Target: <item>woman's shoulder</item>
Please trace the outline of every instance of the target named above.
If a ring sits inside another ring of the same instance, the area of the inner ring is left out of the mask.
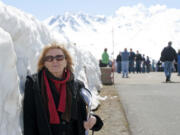
[[[83,82],[77,79],[75,79],[71,80],[69,83],[68,81],[68,86],[69,86],[72,93],[74,97],[78,97],[77,96],[79,97],[81,89],[82,88],[84,88],[85,87]]]
[[[35,82],[39,79],[42,74],[42,70],[39,71],[32,74],[30,74],[26,76],[26,80],[30,80],[34,82]]]
[[[80,80],[76,79],[75,78],[74,83],[76,83],[80,88],[84,87],[84,82]]]
[[[26,81],[30,81],[35,82],[36,81],[38,77],[38,73],[33,73],[35,74],[30,74],[26,76]]]
[[[84,87],[84,82],[78,79],[73,78],[72,80],[67,83],[76,88],[80,88]]]
[[[41,74],[41,72],[37,72],[39,73],[30,74],[26,76],[26,81],[25,85],[27,85],[27,84],[35,87],[36,86],[40,87],[39,86],[40,79],[39,81]]]
[[[26,78],[25,86],[25,90],[28,89],[26,90],[30,89],[39,90],[39,81],[40,83],[39,78],[39,73],[35,73],[33,74],[27,75]]]

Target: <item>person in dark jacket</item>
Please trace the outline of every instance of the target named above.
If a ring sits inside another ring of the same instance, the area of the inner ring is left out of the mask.
[[[145,63],[146,65],[146,72],[149,73],[150,72],[151,62],[149,58],[149,56],[147,56],[146,59]]]
[[[60,46],[56,43],[51,43],[53,44],[47,46],[43,49],[42,53],[38,62],[38,73],[27,77],[25,85],[25,92],[23,104],[23,115],[24,131],[24,135],[85,135],[85,130],[91,129],[95,131],[100,130],[103,124],[99,116],[93,114],[87,121],[87,114],[86,105],[80,93],[80,89],[84,87],[83,83],[79,81],[74,79],[73,71],[72,67],[73,63],[72,64],[72,59],[68,52],[65,48]]]
[[[145,61],[146,63],[145,55],[143,53],[141,61],[142,63],[142,68],[141,72],[144,73],[145,73],[146,69],[146,65]]]
[[[120,73],[121,73],[121,52],[118,53],[120,54],[118,54],[116,59],[117,65],[117,72]]]
[[[162,64],[162,63],[159,59],[156,65],[156,70],[159,72],[164,71]]]
[[[141,65],[142,57],[138,50],[137,51],[135,59],[136,57],[136,72],[139,73],[141,72]]]
[[[171,74],[171,73],[173,69],[173,61],[176,60],[177,62],[177,54],[175,50],[172,46],[172,42],[170,40],[168,43],[168,46],[163,49],[161,53],[161,57],[160,59],[163,63],[164,61],[164,70],[166,78],[166,82],[170,82]]]
[[[134,66],[135,54],[132,49],[133,48],[130,48],[129,57],[129,73],[133,72],[134,74],[135,71]]]

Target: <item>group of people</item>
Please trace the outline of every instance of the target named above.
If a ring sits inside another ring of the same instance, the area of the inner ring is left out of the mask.
[[[123,78],[126,77],[128,78],[128,73],[132,73],[130,72],[136,73],[134,72],[141,73],[145,73],[145,72],[149,73],[150,71],[151,66],[151,62],[149,58],[149,57],[148,55],[145,59],[145,54],[141,55],[137,49],[136,55],[133,51],[131,47],[129,53],[126,47],[123,52],[119,52],[119,54],[118,54],[116,59],[117,65],[117,72],[120,73],[122,72],[122,76]]]
[[[127,48],[124,48],[124,51],[120,52],[119,53],[116,58],[116,69],[118,73],[122,73],[122,78],[128,78],[128,73],[143,73],[147,72],[148,73],[151,71],[163,71],[165,72],[166,80],[164,81],[169,82],[170,82],[171,74],[174,68],[174,64],[177,65],[176,71],[178,72],[178,76],[180,76],[180,49],[179,49],[177,54],[175,50],[172,46],[172,42],[170,41],[168,42],[168,46],[163,49],[161,53],[161,57],[160,59],[156,64],[155,60],[150,60],[149,56],[141,55],[137,49],[136,54],[132,49],[131,47],[129,51],[128,52]],[[105,48],[103,54],[102,53],[102,58],[100,61],[100,67],[112,66],[112,62],[109,60],[109,56],[107,52],[107,48]],[[163,67],[161,66],[162,62],[164,66]]]
[[[117,67],[116,69],[118,73],[121,73],[122,71],[122,75],[123,79],[124,77],[128,78],[128,73],[132,73],[131,72],[135,73],[135,72],[139,73],[143,73],[148,72],[149,74],[151,67],[151,62],[148,56],[145,59],[145,55],[141,55],[138,50],[136,54],[135,54],[131,48],[129,52],[128,51],[126,47],[123,52],[119,52],[116,59]],[[100,67],[105,67],[110,66],[110,67],[114,64],[109,58],[109,54],[107,52],[107,48],[105,48],[103,53],[102,55],[102,59],[100,61]]]

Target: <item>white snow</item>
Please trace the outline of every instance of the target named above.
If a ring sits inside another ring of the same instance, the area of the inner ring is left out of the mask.
[[[1,75],[0,84],[0,92],[1,96],[0,101],[0,135],[20,135],[23,133],[22,114],[22,102],[24,91],[24,85],[25,79],[27,74],[31,74],[36,72],[37,63],[38,57],[43,47],[48,44],[55,41],[57,42],[64,43],[66,48],[69,50],[73,58],[75,65],[75,77],[85,82],[86,87],[92,91],[93,95],[93,108],[97,107],[99,103],[99,97],[97,91],[102,87],[100,79],[100,72],[97,59],[88,52],[87,51],[83,51],[76,46],[69,44],[72,42],[64,36],[60,34],[51,31],[43,24],[30,14],[21,11],[13,7],[4,4],[0,1],[0,64]]]
[[[1,73],[0,84],[1,89],[0,90],[1,95],[0,102],[0,134],[3,135],[20,135],[21,131],[20,124],[20,106],[21,108],[20,101],[21,97],[19,89],[19,78],[17,73],[16,64],[16,55],[14,49],[13,43],[10,35],[2,29],[0,27],[0,63],[1,61],[0,69]],[[14,129],[16,130],[11,130]]]
[[[115,59],[118,53],[126,48],[133,48],[134,51],[139,50],[143,54],[151,57],[149,58],[159,60],[161,51],[167,45],[168,41],[173,41],[173,46],[176,50],[179,49],[180,39],[179,40],[180,32],[180,9],[167,8],[165,5],[154,5],[150,7],[145,7],[142,3],[134,6],[128,7],[121,7],[117,10],[113,16],[103,17],[105,16],[91,16],[84,13],[76,13],[78,14],[71,13],[67,13],[61,16],[51,17],[44,21],[51,29],[65,35],[75,43],[79,45],[82,48],[90,50],[95,57],[99,59],[101,58],[101,55],[105,47],[107,47],[112,59],[113,51],[113,41],[114,43],[114,57]]]

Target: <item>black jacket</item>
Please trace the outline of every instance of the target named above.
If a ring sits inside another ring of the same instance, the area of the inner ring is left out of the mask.
[[[135,57],[136,56],[134,52],[130,52],[129,59],[129,61],[134,61]]]
[[[116,62],[121,62],[121,55],[119,54],[116,59]]]
[[[142,58],[141,54],[136,54],[136,58],[135,56],[136,60],[137,61],[142,61]]]
[[[41,76],[42,72],[38,72],[40,73],[31,76],[27,76],[27,79],[25,85],[25,92],[23,105],[24,135],[54,135],[52,131],[51,125],[49,123],[49,116],[47,110],[46,105],[43,99],[43,94],[41,90],[41,86],[39,82],[41,82]],[[83,122],[85,121],[87,117],[86,112],[86,106],[81,97],[79,92],[81,87],[84,87],[83,83],[79,81],[75,81],[74,79],[68,82],[67,83],[67,89],[68,87],[71,89],[72,93],[72,99],[73,103],[72,104],[72,108],[71,112],[75,115],[77,115],[77,119],[71,120],[71,126],[73,130],[72,133],[68,133],[65,135],[85,135],[85,130],[83,126]],[[97,119],[97,121],[92,130],[96,130],[94,131],[100,130],[103,124],[100,118],[96,115],[94,115]],[[76,112],[76,111],[78,112],[74,114],[75,111]],[[60,133],[57,135],[61,135]]]
[[[177,54],[175,50],[173,50],[175,49],[170,46],[169,46],[167,47],[166,47],[162,50],[161,55],[161,56],[160,60],[164,62],[167,61],[171,61],[176,60],[177,62]]]

